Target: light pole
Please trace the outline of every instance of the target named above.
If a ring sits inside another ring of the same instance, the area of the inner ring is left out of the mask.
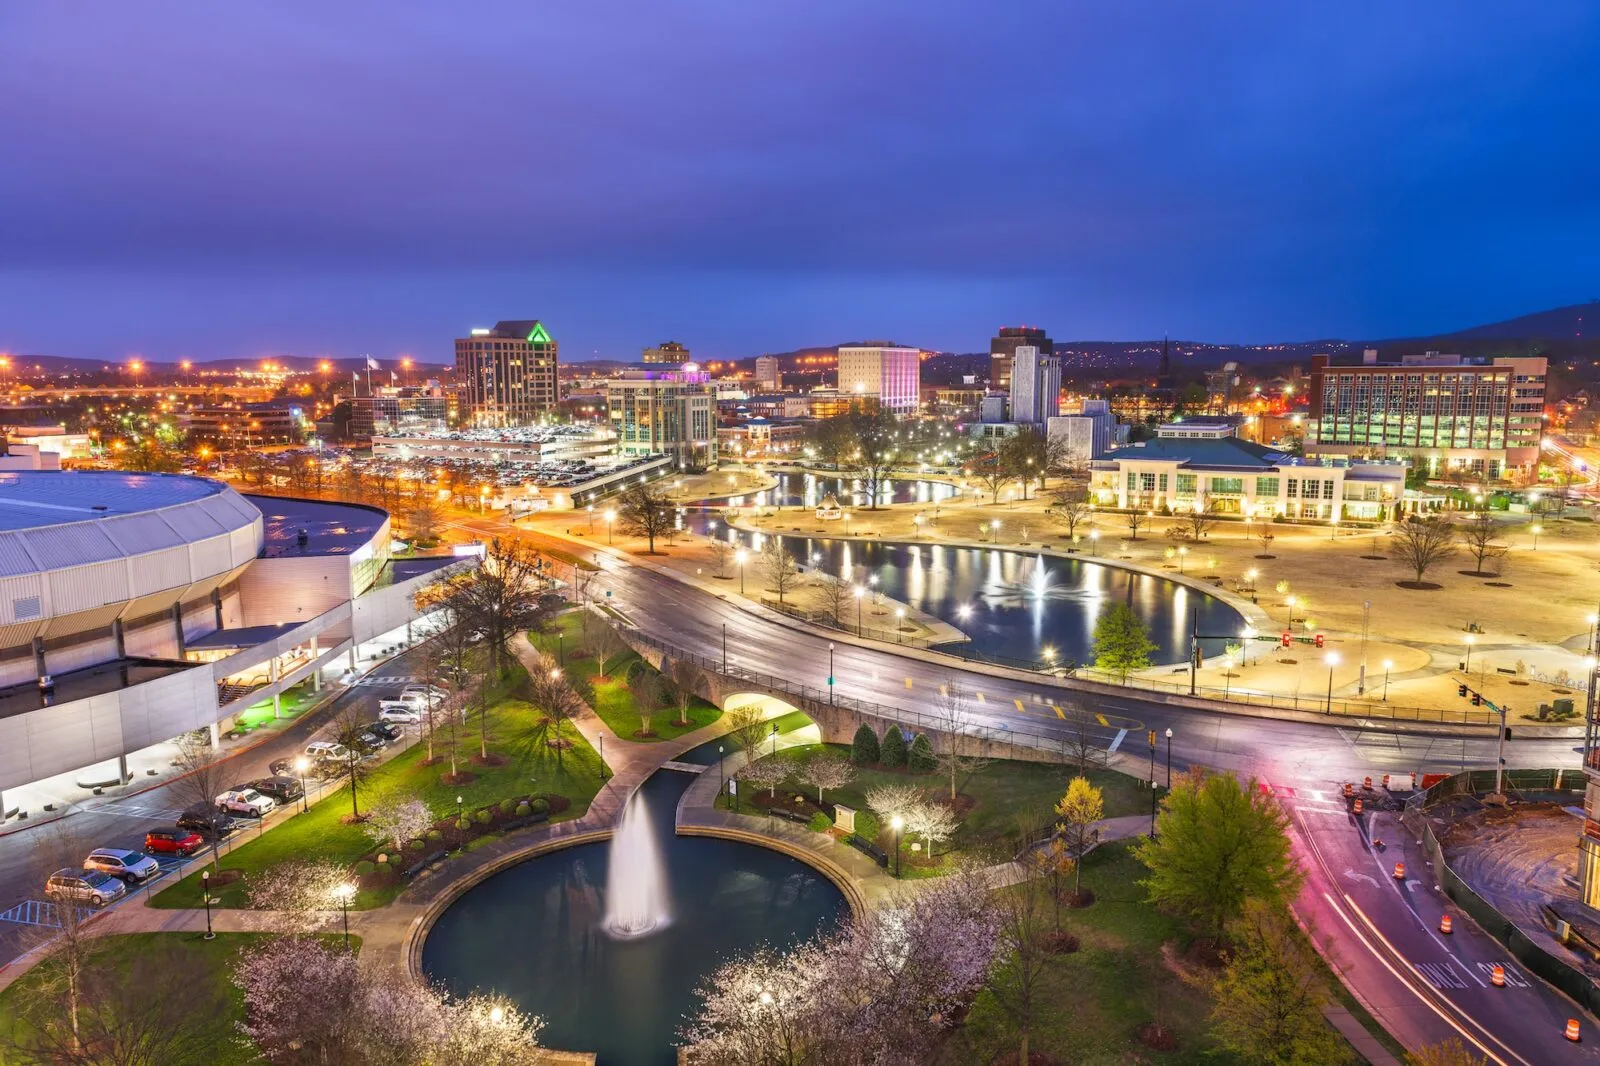
[[[774,723],[771,730],[772,744],[772,754],[776,755],[776,746],[779,733],[779,728],[778,724]]]
[[[1339,654],[1329,651],[1324,658],[1329,670],[1327,696],[1325,706],[1325,714],[1331,714],[1331,697],[1333,685],[1334,671],[1340,660]]]
[[[829,700],[830,705],[834,705],[835,677],[835,645],[831,641],[828,646],[829,654],[828,686]]]
[[[863,635],[862,616],[862,603],[865,593],[864,589],[859,585],[854,588],[854,596],[857,604],[858,618],[858,627],[857,625],[858,636]]]
[[[719,744],[717,748],[719,760],[719,796],[726,791],[726,786],[724,770],[724,746]]]
[[[1258,603],[1257,594],[1257,580],[1259,573],[1257,568],[1253,567],[1246,572],[1246,577],[1249,583],[1252,602],[1254,604]]]
[[[599,770],[602,782],[607,778],[606,767],[603,750],[603,743],[604,731],[597,731],[599,767]]]
[[[608,535],[608,545],[614,544],[613,534],[616,515],[615,509],[607,509],[604,514],[604,518],[607,525]]]
[[[895,878],[900,878],[900,848],[903,831],[903,819],[898,814],[891,818],[891,827],[893,831],[895,840]]]
[[[294,765],[302,792],[301,798],[303,814],[308,810],[305,783],[305,775],[309,765],[308,760],[302,756],[295,759]]]
[[[905,613],[904,608],[896,608],[895,613],[897,642],[904,643],[903,628],[903,624]]]
[[[740,588],[741,596],[745,595],[745,563],[747,558],[747,554],[745,550],[741,549],[736,552],[735,557],[736,562],[739,568],[740,576]]]
[[[1475,635],[1469,633],[1464,638],[1466,649],[1465,658],[1463,664],[1463,673],[1470,674],[1470,658],[1475,640]]]
[[[1002,522],[998,519],[993,519],[990,524],[992,530],[991,535],[992,543],[998,545],[999,530]]]
[[[348,920],[348,911],[349,903],[356,891],[355,886],[347,882],[341,884],[335,889],[335,893],[341,904],[343,920],[344,945],[347,953],[351,950]]]
[[[1098,529],[1092,529],[1088,532],[1091,545],[1091,549],[1092,555],[1097,557],[1098,551],[1098,542],[1100,535]]]
[[[1170,791],[1171,786],[1172,768],[1172,757],[1171,744],[1174,733],[1172,728],[1168,727],[1165,731],[1166,747],[1166,763],[1167,787]]]
[[[1530,529],[1533,539],[1532,550],[1537,551],[1538,545],[1538,539],[1543,527],[1539,524],[1534,524]]]
[[[1392,660],[1387,659],[1383,661],[1384,675],[1384,683],[1382,700],[1387,701],[1387,691],[1389,683],[1389,679],[1393,664]]]
[[[1188,550],[1187,546],[1178,546],[1177,553],[1180,575],[1184,574],[1184,563]]]
[[[1150,837],[1153,841],[1156,837],[1157,799],[1157,782],[1154,776],[1154,762],[1156,751],[1156,733],[1153,729],[1148,731],[1147,737],[1149,748],[1149,782],[1151,793],[1151,816]]]
[[[212,928],[211,907],[211,898],[209,889],[210,869],[204,869],[202,873],[202,888],[206,919],[206,932],[204,936],[205,941],[216,938]]]
[[[727,628],[725,621],[722,625],[722,670],[725,675],[728,671]]]

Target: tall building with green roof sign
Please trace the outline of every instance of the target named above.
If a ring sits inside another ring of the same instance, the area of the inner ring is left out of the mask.
[[[456,378],[463,391],[463,409],[472,422],[479,425],[518,425],[534,422],[554,409],[559,399],[558,370],[558,345],[540,320],[504,320],[489,329],[473,329],[468,337],[455,340]]]

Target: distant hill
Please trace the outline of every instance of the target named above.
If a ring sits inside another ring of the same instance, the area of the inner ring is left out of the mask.
[[[1538,339],[1563,340],[1600,339],[1600,299],[1586,303],[1567,306],[1521,316],[1501,322],[1473,327],[1444,335],[1452,338],[1493,340],[1519,340]]]

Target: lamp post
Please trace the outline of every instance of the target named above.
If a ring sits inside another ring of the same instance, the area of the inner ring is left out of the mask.
[[[1172,754],[1171,745],[1174,734],[1173,729],[1169,727],[1165,730],[1166,748],[1166,763],[1167,785],[1169,792],[1171,787],[1172,767]]]
[[[1392,660],[1387,659],[1383,661],[1384,675],[1384,684],[1382,698],[1383,702],[1387,700],[1387,691],[1389,683],[1390,674],[1393,664]]]
[[[905,616],[905,609],[897,607],[895,611],[897,642],[904,643],[903,628],[903,623]]]
[[[1097,556],[1098,552],[1098,542],[1100,535],[1098,529],[1092,529],[1088,532],[1091,545],[1091,551],[1093,556]]]
[[[900,815],[894,815],[891,820],[891,826],[895,839],[895,878],[900,878],[900,853],[904,822]]]
[[[1334,671],[1340,660],[1339,654],[1329,651],[1324,658],[1329,670],[1327,694],[1325,706],[1325,714],[1331,714],[1331,697],[1333,685]]]
[[[726,786],[724,770],[724,746],[719,744],[717,748],[719,760],[719,796],[726,791]]]
[[[1259,573],[1257,568],[1252,567],[1245,574],[1250,586],[1250,591],[1253,605],[1258,603],[1257,594],[1257,580]]]
[[[1180,574],[1181,576],[1184,572],[1184,563],[1188,550],[1187,546],[1180,546],[1176,549]]]
[[[722,670],[725,675],[728,671],[727,630],[727,625],[724,621],[722,624]]]
[[[745,563],[748,555],[744,549],[739,549],[735,554],[735,559],[739,568],[740,578],[740,588],[741,596],[745,595]]]
[[[830,706],[834,704],[835,676],[835,645],[831,641],[828,646],[829,654],[828,686],[829,702]]]
[[[604,758],[603,745],[604,731],[597,731],[598,747],[599,770],[602,781],[607,780],[606,765]]]
[[[998,519],[993,519],[990,524],[991,526],[991,535],[992,543],[998,545],[999,530],[1002,522]]]
[[[863,635],[862,616],[862,603],[865,593],[864,589],[859,585],[854,588],[854,596],[857,604],[858,618],[858,627],[857,625],[858,636]]]
[[[604,518],[607,525],[608,535],[608,545],[614,543],[613,535],[616,513],[614,509],[607,509],[604,514]]]
[[[351,950],[348,920],[348,909],[349,903],[356,891],[355,886],[347,882],[339,885],[335,890],[335,894],[341,903],[343,922],[344,945],[347,953]]]
[[[1470,658],[1475,640],[1475,635],[1470,633],[1464,637],[1466,648],[1465,658],[1463,664],[1463,673],[1470,674]]]
[[[206,932],[203,939],[209,940],[214,939],[215,935],[212,928],[211,907],[211,898],[209,889],[210,869],[202,870],[202,888],[206,919]]]
[[[1537,523],[1531,526],[1531,530],[1533,541],[1532,550],[1537,551],[1538,545],[1538,539],[1542,531],[1542,526]]]
[[[775,755],[776,751],[776,746],[779,733],[779,728],[778,724],[774,723],[771,730],[772,744],[772,754]]]
[[[293,766],[296,771],[302,791],[301,800],[303,814],[308,810],[305,783],[305,775],[309,765],[308,760],[302,756],[295,758]]]
[[[1148,731],[1147,737],[1149,748],[1149,782],[1151,793],[1151,816],[1150,837],[1153,841],[1156,837],[1157,799],[1157,782],[1154,776],[1154,762],[1156,751],[1156,733],[1153,729]]]

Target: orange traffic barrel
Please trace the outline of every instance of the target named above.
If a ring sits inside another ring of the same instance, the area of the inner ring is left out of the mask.
[[[1363,788],[1371,791],[1373,782],[1371,776],[1365,776],[1363,783]]]
[[[1343,792],[1345,797],[1348,798],[1353,795],[1354,788],[1353,783],[1346,782],[1343,787]]]
[[[1565,1034],[1566,1039],[1573,1042],[1580,1042],[1580,1034],[1579,1023],[1577,1019],[1569,1019],[1566,1024]]]
[[[1353,809],[1353,813],[1358,816],[1362,814],[1362,800],[1358,798],[1354,800]]]
[[[1453,930],[1452,917],[1448,914],[1444,914],[1441,918],[1439,928],[1440,934],[1451,934]]]
[[[1496,964],[1492,966],[1491,977],[1491,982],[1494,987],[1504,987],[1506,982],[1504,967],[1500,964]]]
[[[1405,878],[1405,864],[1402,862],[1396,862],[1394,869],[1394,879],[1403,881]]]

